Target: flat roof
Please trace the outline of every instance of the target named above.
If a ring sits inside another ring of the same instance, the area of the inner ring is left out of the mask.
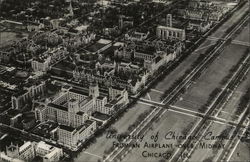
[[[86,96],[88,96],[88,92],[81,91],[75,88],[73,88],[68,91],[71,92],[79,94]]]
[[[15,109],[9,109],[8,111],[7,109],[7,114],[12,117],[16,116],[16,115],[20,114],[20,111]]]
[[[105,107],[110,107],[108,108],[115,106],[111,104],[106,104]]]
[[[43,149],[44,150],[51,151],[54,147],[48,144],[43,141],[40,141],[37,145],[37,147]]]
[[[157,28],[166,29],[177,31],[184,31],[184,29],[176,28],[172,27],[164,26],[159,25]]]
[[[104,96],[99,96],[96,98],[101,100],[105,98]]]
[[[48,106],[56,108],[64,111],[68,111],[68,108],[60,105],[52,104],[54,103],[49,103]]]
[[[31,145],[33,144],[29,141],[25,143],[19,148],[20,153],[22,151]]]
[[[95,121],[91,120],[87,120],[86,119],[85,124],[90,125]]]
[[[84,112],[80,111],[76,113],[78,115],[82,115],[86,113]]]
[[[76,129],[74,128],[69,126],[63,125],[59,125],[59,128],[67,131],[72,132]]]
[[[149,55],[154,55],[155,51],[156,53],[156,48],[152,46],[148,46],[146,47],[142,47],[144,48],[140,47],[135,50],[135,52],[146,54]]]
[[[123,91],[125,88],[124,88],[117,86],[112,86],[112,89]]]
[[[73,102],[78,101],[76,99],[72,98],[68,101],[71,102]]]

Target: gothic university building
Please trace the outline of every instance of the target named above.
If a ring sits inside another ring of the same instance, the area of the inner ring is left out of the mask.
[[[185,29],[181,29],[173,27],[172,19],[172,15],[170,14],[168,14],[166,18],[166,25],[164,26],[158,26],[157,29],[156,33],[157,37],[163,40],[178,40],[183,41],[187,38],[186,37]]]

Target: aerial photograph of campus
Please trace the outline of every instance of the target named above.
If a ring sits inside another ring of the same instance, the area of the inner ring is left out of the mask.
[[[0,162],[220,162],[246,162],[250,160],[250,22],[250,0],[244,0],[0,0]]]

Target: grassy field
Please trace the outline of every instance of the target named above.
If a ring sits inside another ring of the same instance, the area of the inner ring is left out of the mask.
[[[189,161],[202,161],[208,159],[212,159],[210,160],[216,161],[216,158],[220,152],[223,148],[218,149],[204,148],[200,147],[199,143],[198,143],[196,148],[189,159]],[[223,130],[228,129],[229,129],[230,133],[229,134],[233,132],[234,128],[230,126],[224,124],[212,123],[212,124],[208,130],[207,130],[205,134],[209,133],[210,131],[212,134],[212,136],[219,136]],[[200,143],[211,144],[216,144],[214,143],[218,140],[209,140],[211,136],[207,135],[203,135],[207,138],[202,140],[201,139]],[[223,139],[222,144],[226,144],[228,141],[229,140],[224,140]]]
[[[11,44],[11,42],[16,40],[17,38],[17,34],[12,32],[1,32],[0,35],[0,47],[5,46],[9,44]]]
[[[250,157],[250,144],[246,142],[240,142],[232,156],[230,160],[230,161],[235,162],[241,162],[245,161],[245,162],[249,161]]]
[[[230,100],[219,114],[218,117],[221,118],[222,118],[229,121],[233,119],[233,116],[236,109],[240,101],[240,99],[242,96],[242,94],[237,92],[236,93],[235,92]]]
[[[176,149],[176,145],[178,141],[176,140],[171,139],[166,139],[164,138],[168,132],[173,131],[171,132],[175,132],[175,135],[183,135],[183,130],[193,126],[197,120],[197,118],[184,115],[176,114],[178,113],[168,111],[164,113],[160,120],[157,120],[159,121],[153,123],[152,127],[146,134],[142,142],[138,142],[140,143],[140,148],[135,148],[128,154],[126,156],[123,160],[125,162],[131,162],[135,161],[139,162],[152,161],[158,161],[162,159],[163,158],[151,157],[146,158],[142,156],[142,152],[145,151],[152,153],[155,152],[161,152],[163,153],[168,151],[172,149],[170,148],[144,148],[145,141],[146,142],[150,143],[169,144],[173,144],[173,149]],[[157,142],[153,142],[153,141],[150,136],[157,134],[158,131],[159,133]]]
[[[183,96],[183,100],[178,101],[176,104],[178,106],[196,111],[198,111],[199,108],[206,103],[209,98],[209,96],[213,90],[217,88],[221,88],[220,82],[222,81],[224,77],[228,74],[230,69],[235,65],[236,65],[247,48],[247,47],[239,45],[233,45],[233,44],[228,46],[218,58],[204,71],[202,76],[193,84]]]
[[[183,75],[184,75],[185,71],[190,68],[193,63],[199,56],[201,54],[205,52],[207,48],[209,48],[213,42],[209,40],[206,40],[205,42],[198,47],[196,51],[189,56],[182,62],[181,62],[179,66],[177,67],[168,75],[154,87],[149,92],[149,94],[152,100],[158,102],[162,100],[160,99],[163,92],[169,89],[175,81]],[[148,99],[148,95],[147,94],[143,97],[146,99]],[[157,91],[161,91],[159,92],[155,92]],[[155,89],[156,91],[154,91]]]
[[[250,42],[250,34],[249,36],[250,32],[250,23],[248,23],[248,25],[244,27],[243,31],[237,36],[235,40],[240,41],[246,42]]]
[[[224,119],[231,120],[232,118],[232,113],[233,115],[235,111],[238,106],[239,102],[240,102],[240,98],[243,96],[246,91],[249,86],[250,88],[250,74],[249,72],[246,78],[239,86],[236,90],[234,94],[233,95],[230,100],[223,109],[219,115],[219,117],[223,118]],[[250,24],[246,25],[248,26],[245,26],[241,33],[234,39],[237,40],[245,42],[249,42],[249,36],[250,38],[249,31],[249,26]]]
[[[116,139],[107,139],[106,136],[106,134],[107,136],[106,131],[103,135],[97,138],[96,143],[92,144],[89,148],[84,151],[82,151],[74,161],[78,162],[82,162],[83,160],[89,162],[97,162],[98,159],[102,159],[105,150],[111,148],[113,141],[116,141]],[[134,123],[138,116],[147,110],[151,109],[149,108],[151,107],[146,105],[140,104],[136,104],[136,105],[129,109],[112,127],[116,128],[117,129],[117,133],[120,134],[126,132],[129,126]]]
[[[161,91],[156,90],[154,89],[150,89],[152,90],[148,90],[150,91],[144,95],[143,98],[149,100],[151,100],[157,102],[161,102],[161,98],[160,100],[162,94],[164,93]]]
[[[215,42],[210,40],[206,40],[205,42],[198,47],[196,51],[195,51],[187,58],[176,68],[168,75],[153,88],[154,89],[158,91],[163,92],[169,89],[175,81],[183,75],[187,69],[189,69],[194,61],[198,58],[200,54],[204,53],[211,45],[215,43]],[[232,24],[233,23],[237,21],[237,18],[241,17],[247,10],[247,6],[246,4],[243,8],[238,11],[226,22],[220,27],[219,27],[217,31],[210,35],[213,37],[222,37],[225,32]],[[152,100],[157,102],[161,101],[160,96],[161,98],[161,93],[157,93],[153,91],[149,91],[149,96],[150,96]],[[148,95],[147,94],[143,97],[146,99],[149,99]],[[244,38],[248,36],[249,34],[247,36],[243,34],[242,34]]]
[[[250,74],[249,72],[246,78],[239,86],[234,93],[230,100],[223,109],[219,115],[219,117],[227,120],[232,120],[233,114],[235,114],[236,109],[238,106],[240,102],[240,98],[244,95],[246,91],[250,86]]]
[[[3,31],[5,32],[0,32],[0,47],[6,46],[12,44],[13,41],[18,41],[24,37],[28,36],[28,34],[26,33],[19,33],[8,31]]]

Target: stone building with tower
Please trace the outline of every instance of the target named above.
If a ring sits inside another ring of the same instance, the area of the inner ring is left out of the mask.
[[[63,156],[63,152],[62,148],[55,147],[46,143],[43,141],[41,141],[37,143],[28,141],[29,142],[25,142],[23,145],[19,146],[18,144],[14,144],[12,143],[8,146],[6,146],[6,148],[5,152],[0,152],[0,161],[10,162],[23,162],[34,161],[35,157],[41,157],[43,162],[56,162],[61,160],[59,159]]]
[[[31,161],[35,156],[35,151],[34,144],[32,142],[28,141],[29,142],[26,142],[22,145],[21,146],[11,143],[11,145],[6,147],[6,152],[1,152],[0,155],[0,161],[15,162],[20,162]]]
[[[172,14],[168,14],[166,17],[165,25],[159,25],[156,30],[157,39],[158,38],[159,38],[163,40],[174,40],[185,41],[186,39],[186,34],[185,29],[181,29],[179,28],[173,27],[173,23]]]

